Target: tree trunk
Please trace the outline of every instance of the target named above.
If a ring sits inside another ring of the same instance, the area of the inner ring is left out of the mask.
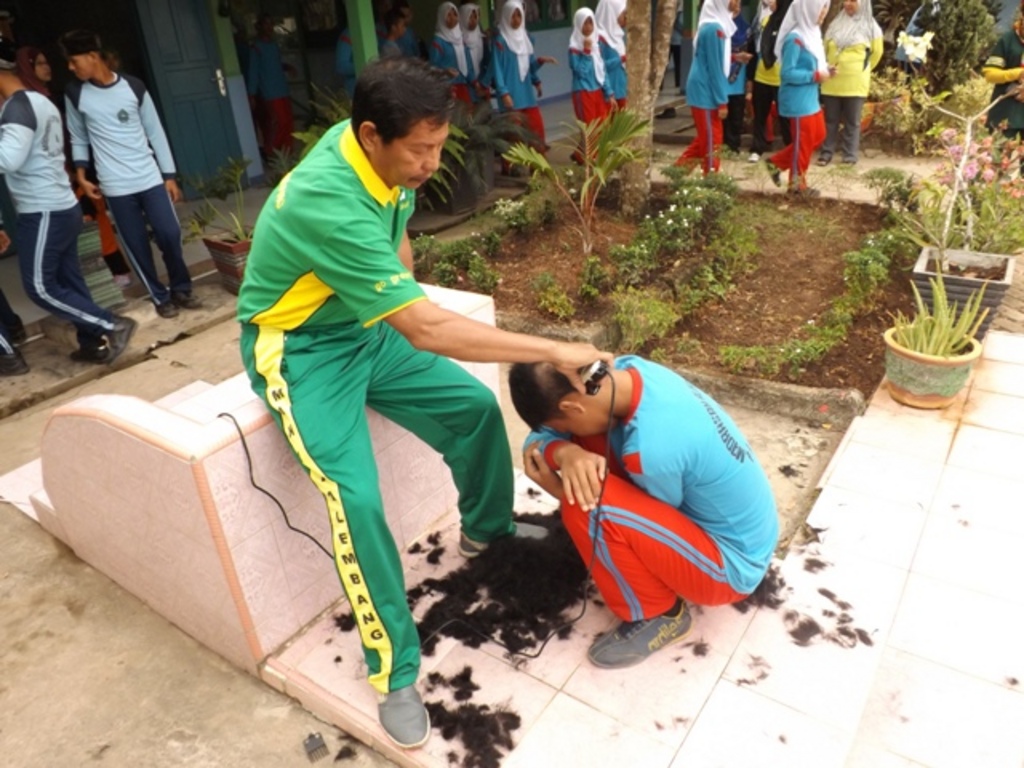
[[[668,60],[670,36],[677,11],[677,0],[663,0],[657,5],[653,34],[651,29],[652,0],[631,0],[627,5],[626,44],[627,48],[628,106],[643,118],[651,122],[651,126],[644,136],[634,141],[634,147],[643,152],[643,159],[623,167],[622,211],[627,217],[638,218],[645,211],[650,189],[650,154],[653,144],[653,129],[654,109]]]

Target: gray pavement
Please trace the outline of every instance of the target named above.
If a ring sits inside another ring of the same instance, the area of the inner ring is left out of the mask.
[[[344,743],[341,732],[317,719],[293,702],[215,656],[70,552],[7,502],[0,504],[0,735],[0,767],[23,768],[101,763],[114,766],[295,766],[308,764],[300,743],[311,730],[323,733],[333,756]],[[215,383],[240,372],[233,298],[213,282],[200,282],[198,289],[208,308],[170,321],[159,319],[145,301],[135,301],[127,311],[142,323],[130,350],[114,369],[77,366],[66,360],[66,341],[47,338],[29,344],[26,353],[34,372],[26,377],[4,381],[0,393],[0,473],[7,472],[38,456],[39,440],[50,412],[59,404],[95,392],[127,393],[154,400],[198,379]],[[792,536],[813,500],[817,480],[858,403],[856,396],[768,387],[755,396],[743,383],[702,381],[738,420],[770,476]],[[1024,291],[1018,278],[992,327],[1024,333]],[[360,745],[351,766],[391,765]],[[523,428],[505,405],[513,448],[521,446]],[[824,402],[832,409],[824,416],[819,409]]]

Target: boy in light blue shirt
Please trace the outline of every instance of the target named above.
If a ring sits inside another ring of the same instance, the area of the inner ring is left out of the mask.
[[[0,173],[4,174],[17,214],[14,231],[23,286],[30,299],[49,312],[72,323],[76,329],[80,349],[72,354],[72,359],[83,362],[111,363],[125,348],[137,324],[129,318],[116,316],[95,304],[81,274],[76,241],[82,228],[82,213],[65,173],[63,131],[59,113],[48,97],[27,89],[15,73],[16,53],[12,45],[0,39],[0,95],[4,100],[0,112]],[[20,352],[15,349],[7,329],[0,325],[0,375],[17,375],[28,371]]]
[[[65,95],[67,121],[72,143],[72,156],[78,183],[88,197],[98,199],[105,196],[124,251],[152,299],[160,317],[176,317],[179,308],[196,309],[202,304],[192,293],[191,278],[183,258],[181,230],[173,205],[182,198],[175,180],[176,170],[170,147],[151,98],[141,80],[113,72],[102,57],[100,37],[91,31],[77,30],[64,34],[59,43],[77,80],[68,84]],[[160,282],[152,255],[146,224],[152,228],[167,270],[169,287]],[[85,178],[91,151],[100,186]]]
[[[596,639],[587,656],[597,667],[620,668],[637,664],[659,648],[685,638],[693,624],[686,602],[707,605],[731,604],[751,593],[763,579],[777,543],[779,528],[774,500],[767,477],[736,425],[712,398],[671,370],[636,356],[618,357],[611,369],[592,377],[586,394],[578,392],[566,377],[547,364],[514,364],[509,373],[510,394],[517,412],[532,429],[524,450],[525,473],[561,502],[562,519],[584,561],[592,564],[592,577],[609,609],[622,621],[614,630]]]

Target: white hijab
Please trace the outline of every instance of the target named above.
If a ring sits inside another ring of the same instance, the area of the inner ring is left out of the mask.
[[[484,41],[480,25],[480,10],[478,5],[474,3],[463,3],[459,8],[460,26],[464,43],[468,48],[476,75],[480,78],[481,72],[480,67],[484,52]],[[475,11],[477,15],[477,26],[472,30],[468,29],[469,19]]]
[[[449,12],[455,12],[458,17],[458,10],[453,2],[444,2],[438,7],[436,24],[435,35],[452,45],[456,56],[457,68],[461,75],[465,77],[468,73],[465,51],[465,46],[460,25],[458,24],[451,28],[447,27],[446,18]]]
[[[882,37],[882,30],[873,18],[871,0],[858,0],[858,11],[852,17],[843,10],[830,23],[825,34],[825,40],[833,40],[839,51],[862,43],[870,48],[874,39]]]
[[[701,27],[710,24],[717,24],[723,29],[725,37],[723,64],[724,75],[729,76],[732,62],[732,36],[736,30],[736,26],[729,8],[729,0],[705,0],[700,12],[697,30],[698,34],[694,39],[694,49],[695,53]]]
[[[573,29],[569,43],[569,49],[584,53],[584,43],[585,37],[582,30],[587,19],[594,20],[594,13],[588,8],[583,7],[576,11],[573,21]],[[603,85],[606,77],[605,64],[597,42],[597,30],[596,21],[594,21],[594,30],[591,36],[591,47],[589,54],[593,63],[595,76],[598,84]]]
[[[778,61],[782,61],[785,38],[795,31],[799,36],[805,49],[816,58],[818,72],[827,73],[828,69],[820,27],[818,25],[818,19],[823,9],[828,7],[830,0],[794,0],[781,24],[775,47],[775,54]]]
[[[595,13],[595,22],[597,34],[601,38],[621,56],[626,56],[625,32],[618,22],[618,18],[626,7],[626,0],[599,0]]]
[[[526,30],[525,13],[521,0],[507,0],[502,7],[498,30],[508,47],[517,57],[520,81],[525,81],[528,75],[530,66],[530,60],[534,50]],[[520,13],[523,21],[518,29],[513,29],[511,25],[512,16],[517,9]]]

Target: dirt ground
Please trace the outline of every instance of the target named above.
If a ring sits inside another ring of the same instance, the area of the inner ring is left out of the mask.
[[[872,205],[831,199],[797,200],[783,196],[743,192],[736,205],[751,211],[758,247],[751,271],[742,275],[724,300],[707,304],[683,320],[660,346],[673,364],[720,373],[728,371],[717,357],[721,345],[762,345],[785,342],[818,317],[843,290],[843,254],[857,248],[864,236],[883,228],[884,212]],[[507,313],[534,316],[538,321],[551,322],[553,318],[537,308],[533,280],[545,271],[554,275],[570,296],[576,296],[583,259],[571,209],[561,209],[555,223],[545,228],[508,236],[494,265],[503,278],[494,296],[497,307]],[[884,370],[883,332],[890,324],[890,314],[899,309],[908,310],[911,297],[909,281],[897,277],[883,291],[874,310],[858,319],[846,340],[821,360],[796,374],[786,369],[772,379],[811,387],[854,388],[869,396],[881,381]],[[604,258],[612,245],[628,243],[636,227],[603,210],[597,223],[596,253]],[[589,305],[578,301],[574,321],[591,322],[609,317],[613,311],[610,299],[604,295]],[[759,376],[756,371],[742,371],[740,375]]]

